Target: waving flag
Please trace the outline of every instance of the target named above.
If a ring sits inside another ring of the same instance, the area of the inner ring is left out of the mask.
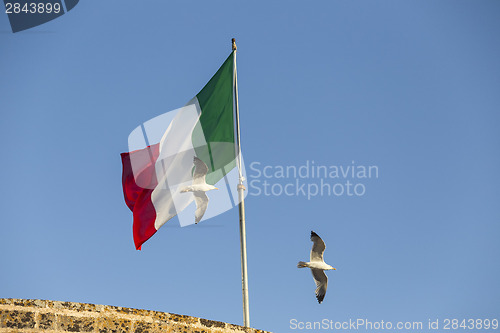
[[[133,213],[133,232],[135,245],[138,250],[160,227],[187,207],[193,200],[193,195],[180,192],[182,188],[191,184],[193,173],[193,157],[197,156],[207,165],[209,170],[206,179],[207,184],[215,185],[219,181],[235,166],[236,153],[233,108],[234,50],[216,73],[201,91],[183,107],[175,111],[169,117],[170,122],[163,122],[164,131],[160,141],[149,145],[145,148],[121,154],[123,168],[122,185],[126,204]],[[141,126],[135,130],[141,131]]]

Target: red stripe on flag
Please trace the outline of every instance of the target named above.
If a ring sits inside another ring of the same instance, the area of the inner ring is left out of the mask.
[[[122,183],[125,201],[130,210],[133,212],[133,230],[134,242],[137,250],[140,250],[143,243],[156,233],[154,225],[156,217],[156,212],[151,199],[151,193],[158,183],[156,178],[155,163],[159,155],[159,144],[155,144],[143,149],[121,154],[123,170],[122,179]]]

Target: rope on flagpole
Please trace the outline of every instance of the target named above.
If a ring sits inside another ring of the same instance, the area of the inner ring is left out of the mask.
[[[234,80],[233,78],[234,86],[235,107],[236,121],[237,151],[237,163],[239,175],[239,182],[237,186],[239,201],[239,215],[240,237],[241,256],[242,278],[243,311],[244,325],[246,327],[250,327],[248,291],[247,257],[246,246],[245,208],[244,203],[244,195],[245,187],[243,183],[244,182],[244,178],[242,174],[242,161],[241,154],[240,133],[239,114],[238,91],[237,79],[236,56],[237,47],[236,46],[235,38],[232,38],[232,49],[234,53],[233,58],[234,62],[233,66]]]

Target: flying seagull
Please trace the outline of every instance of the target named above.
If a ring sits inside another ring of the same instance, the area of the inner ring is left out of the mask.
[[[324,262],[323,256],[326,246],[323,240],[312,230],[310,238],[313,243],[310,255],[310,262],[299,261],[296,267],[301,268],[308,267],[310,268],[315,282],[317,287],[315,291],[316,297],[320,305],[325,296],[327,288],[328,279],[324,271],[327,270],[337,270]]]
[[[202,160],[195,156],[193,162],[195,167],[193,177],[193,181],[191,186],[184,187],[180,192],[193,192],[196,204],[195,219],[196,224],[201,220],[207,208],[208,203],[209,199],[205,192],[210,190],[219,189],[211,185],[207,184],[205,178],[208,171],[208,167]]]

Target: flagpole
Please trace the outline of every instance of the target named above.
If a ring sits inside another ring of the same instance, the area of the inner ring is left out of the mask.
[[[243,183],[244,182],[244,178],[242,174],[241,150],[240,137],[239,110],[238,95],[237,74],[236,61],[236,54],[237,46],[236,48],[235,37],[232,40],[232,50],[235,52],[233,57],[234,61],[233,67],[234,79],[235,112],[236,116],[237,156],[237,161],[239,176],[239,182],[237,187],[239,200],[239,215],[240,237],[241,258],[242,276],[243,315],[245,327],[250,327],[248,292],[247,260],[246,243],[245,211],[244,200],[244,195],[245,187]]]

